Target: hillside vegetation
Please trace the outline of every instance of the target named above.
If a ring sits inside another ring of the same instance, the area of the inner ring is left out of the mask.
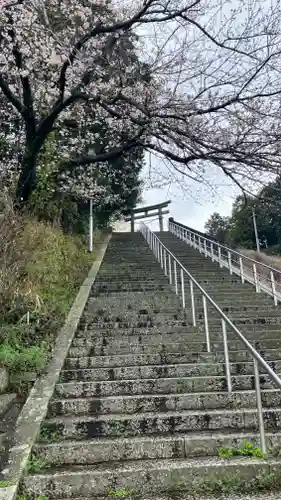
[[[11,388],[16,388],[20,392],[24,392],[28,385],[23,374],[27,372],[39,373],[44,367],[52,349],[56,335],[68,312],[79,287],[86,276],[95,258],[95,251],[92,255],[87,252],[87,245],[85,240],[81,235],[77,236],[64,234],[60,227],[55,227],[45,222],[40,222],[34,217],[17,215],[10,209],[5,214],[0,224],[0,365],[8,368],[10,374]],[[101,231],[95,231],[95,250],[102,236]]]

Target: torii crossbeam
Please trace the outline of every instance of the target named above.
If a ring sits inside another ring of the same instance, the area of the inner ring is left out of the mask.
[[[137,208],[128,213],[124,220],[127,222],[131,222],[131,231],[134,232],[135,228],[135,221],[146,218],[154,217],[158,217],[159,221],[159,227],[160,231],[164,231],[163,220],[163,215],[169,214],[169,210],[162,210],[165,208],[172,202],[170,200],[159,204],[138,208]],[[140,214],[137,217],[136,214]]]

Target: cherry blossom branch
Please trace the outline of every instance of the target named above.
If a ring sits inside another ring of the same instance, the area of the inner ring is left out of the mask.
[[[6,97],[12,104],[22,116],[24,116],[25,110],[25,108],[21,101],[11,90],[8,84],[4,79],[2,75],[0,73],[0,87],[3,93]]]

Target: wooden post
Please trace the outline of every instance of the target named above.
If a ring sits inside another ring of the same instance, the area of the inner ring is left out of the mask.
[[[159,226],[160,232],[163,232],[164,231],[163,222],[163,217],[162,210],[161,206],[158,210],[159,220]]]
[[[134,212],[132,212],[131,215],[131,232],[134,232]]]

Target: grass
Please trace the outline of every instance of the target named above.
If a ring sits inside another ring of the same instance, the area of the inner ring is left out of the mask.
[[[45,366],[51,353],[57,333],[63,323],[80,286],[87,274],[96,256],[88,253],[86,243],[83,238],[64,234],[60,228],[56,228],[30,217],[20,217],[11,213],[1,225],[0,245],[0,367],[6,367],[10,375],[11,389],[20,392],[26,392],[29,385],[22,375],[27,372],[41,373]],[[101,234],[96,233],[97,246],[101,238]]]
[[[227,474],[221,479],[210,479],[207,481],[202,481],[195,489],[196,494],[220,494],[243,493],[249,493],[260,492],[275,489],[280,487],[280,476],[273,472],[263,471],[255,477],[251,479],[244,479],[237,475]]]
[[[233,494],[251,494],[268,491],[275,491],[280,489],[281,485],[281,475],[274,472],[262,471],[252,478],[241,478],[239,472],[236,474],[225,474],[222,478],[212,477],[205,479],[198,483],[187,487],[180,482],[174,481],[169,491],[161,492],[167,494],[168,494],[171,499],[181,499],[184,494],[190,494],[203,499],[206,496],[213,495],[223,497]]]
[[[251,443],[245,440],[243,440],[241,444],[237,446],[230,448],[224,447],[220,447],[218,450],[218,454],[220,457],[231,458],[229,457],[245,456],[257,458],[261,458],[261,459],[265,458],[265,454],[262,452],[260,448],[255,446]]]
[[[50,463],[38,457],[35,456],[37,455],[32,455],[27,462],[25,470],[27,474],[37,473],[41,471],[50,467],[51,465]]]
[[[31,497],[24,495],[20,495],[16,497],[16,500],[48,500],[48,497],[46,496],[39,496],[31,498]]]
[[[260,263],[271,267],[275,269],[281,273],[281,257],[279,256],[269,255],[263,252],[258,252],[253,250],[243,249],[237,249],[240,253]],[[257,271],[259,279],[263,279],[267,282],[268,286],[271,286],[270,275],[270,271],[262,265],[257,264]],[[277,272],[273,272],[274,277],[279,290],[281,282],[281,275]],[[244,259],[243,263],[248,271],[248,267],[251,275],[252,271],[252,263]]]
[[[112,489],[108,491],[108,496],[113,497],[123,497],[130,496],[134,495],[134,490],[126,489],[118,489],[114,490]]]
[[[62,439],[62,435],[57,431],[56,430],[52,431],[52,430],[43,426],[42,426],[40,430],[39,439],[42,443],[57,442],[61,440]]]
[[[12,483],[9,481],[2,480],[2,482],[0,479],[0,488],[5,488],[11,486]]]

